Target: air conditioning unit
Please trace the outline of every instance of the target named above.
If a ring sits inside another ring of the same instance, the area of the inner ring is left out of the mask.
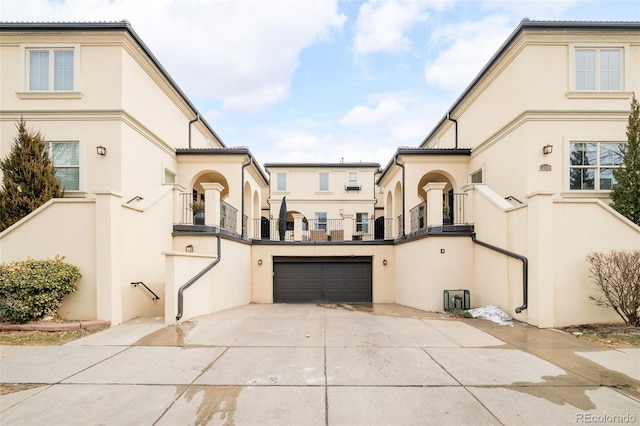
[[[470,309],[470,294],[469,290],[463,289],[459,289],[457,290],[444,290],[443,298],[444,300],[444,308],[445,312],[450,312],[454,310],[466,310]]]

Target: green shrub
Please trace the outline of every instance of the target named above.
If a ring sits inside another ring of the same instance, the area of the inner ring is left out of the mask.
[[[21,323],[39,319],[47,315],[55,316],[64,296],[77,290],[77,282],[80,278],[81,274],[78,267],[64,262],[64,258],[57,255],[55,259],[39,260],[30,259],[23,261],[0,265],[0,320]]]

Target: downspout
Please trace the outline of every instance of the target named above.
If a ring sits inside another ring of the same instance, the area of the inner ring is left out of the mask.
[[[447,113],[447,120],[452,121],[455,125],[455,149],[458,149],[458,121],[450,117],[450,113]]]
[[[188,148],[192,148],[191,135],[191,130],[192,124],[200,120],[200,116],[199,113],[197,113],[195,119],[189,121],[188,130]]]
[[[528,261],[526,257],[490,244],[477,240],[475,232],[471,236],[472,240],[474,243],[498,252],[505,255],[522,261],[523,265],[522,267],[523,275],[523,304],[515,309],[515,312],[518,314],[524,310],[528,308]]]
[[[217,257],[212,263],[208,265],[185,284],[179,288],[178,293],[178,312],[176,318],[177,322],[182,318],[183,314],[183,292],[187,289],[203,276],[210,270],[220,262],[221,258],[221,238],[219,234],[217,236]]]
[[[244,182],[245,184],[244,178],[245,168],[253,163],[253,159],[252,155],[249,151],[248,155],[249,157],[249,161],[248,163],[243,165],[241,171],[241,195],[242,193],[241,200],[241,218],[242,224],[244,221],[245,204],[244,193]],[[247,229],[248,227],[248,222],[247,224]]]
[[[402,237],[405,238],[406,236],[405,227],[406,229],[405,222],[406,224],[405,209],[405,169],[404,165],[400,164],[398,161],[398,157],[397,153],[394,159],[394,164],[402,168],[402,215],[403,219],[402,226]]]

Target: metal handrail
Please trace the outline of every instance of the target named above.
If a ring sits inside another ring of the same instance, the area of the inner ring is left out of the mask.
[[[221,258],[221,239],[220,235],[217,235],[217,257],[212,263],[208,265],[202,270],[181,287],[178,291],[178,312],[176,318],[177,321],[181,319],[183,315],[183,292],[187,289],[197,281],[203,276],[210,270],[220,262]]]
[[[146,290],[152,294],[152,298],[155,302],[155,300],[160,300],[159,296],[144,283],[142,282],[131,282],[130,284],[134,286],[135,287],[137,287],[137,285],[142,285]]]

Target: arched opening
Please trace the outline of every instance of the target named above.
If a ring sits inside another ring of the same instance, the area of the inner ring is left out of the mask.
[[[221,200],[226,199],[229,195],[229,185],[227,180],[224,175],[216,171],[212,170],[208,170],[202,172],[195,176],[192,186],[193,190],[194,200],[204,200],[204,189],[202,186],[203,183],[219,183],[223,188],[221,192]]]
[[[396,235],[400,236],[404,234],[404,221],[402,205],[403,201],[402,185],[399,181],[395,187],[394,192],[393,217],[395,225],[394,227],[397,231]]]

